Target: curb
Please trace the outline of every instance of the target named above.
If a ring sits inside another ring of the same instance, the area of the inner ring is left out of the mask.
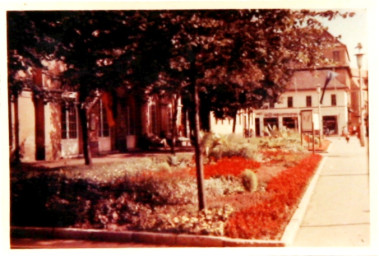
[[[250,239],[236,239],[224,237],[181,234],[163,233],[159,233],[139,231],[107,231],[92,229],[61,228],[39,227],[11,227],[11,237],[18,238],[25,238],[36,237],[50,239],[67,239],[88,240],[92,240],[116,242],[130,242],[154,244],[158,244],[171,246],[194,247],[283,247],[284,243],[280,241],[252,240]]]
[[[291,219],[287,225],[280,241],[284,244],[285,247],[291,246],[299,229],[304,217],[314,190],[326,160],[328,158],[327,156],[322,158],[321,162],[318,167],[302,198],[298,206],[298,208],[293,215]],[[329,149],[330,147],[332,145],[329,145]]]

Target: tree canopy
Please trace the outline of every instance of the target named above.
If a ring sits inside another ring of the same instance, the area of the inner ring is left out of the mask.
[[[333,11],[315,12],[307,10],[269,9],[256,9],[254,10],[179,10],[143,11],[82,11],[8,12],[8,40],[9,80],[11,85],[16,85],[15,71],[31,65],[40,66],[43,59],[59,59],[67,65],[62,85],[68,85],[71,90],[76,90],[88,95],[90,91],[99,88],[107,90],[116,86],[125,86],[136,89],[140,92],[146,89],[155,92],[161,90],[170,94],[178,88],[182,94],[192,75],[200,87],[201,99],[206,102],[219,118],[230,115],[240,108],[258,107],[265,101],[276,101],[291,75],[291,71],[295,62],[308,66],[316,66],[321,60],[321,51],[332,39],[325,35],[325,28],[317,21],[318,16],[332,18],[338,15],[346,15]],[[193,73],[190,69],[190,61],[194,62]]]
[[[8,12],[8,78],[10,90],[17,93],[25,86],[34,87],[17,78],[18,70],[26,70],[30,67],[44,68],[43,61],[58,60],[65,64],[65,68],[60,77],[63,90],[77,91],[79,95],[79,114],[82,125],[83,145],[86,164],[90,164],[90,154],[88,142],[87,119],[88,111],[86,103],[99,90],[112,90],[117,87],[123,86],[131,93],[140,98],[150,93],[157,93],[171,97],[182,97],[182,101],[189,111],[194,137],[199,193],[199,208],[205,208],[202,185],[202,163],[198,140],[200,107],[206,118],[212,110],[217,117],[235,116],[239,109],[258,108],[265,102],[275,102],[283,91],[292,74],[293,68],[300,66],[315,67],[324,61],[322,53],[335,40],[316,18],[321,17],[332,19],[337,15],[352,15],[335,11],[321,11],[277,9],[225,10],[87,11],[50,11]]]

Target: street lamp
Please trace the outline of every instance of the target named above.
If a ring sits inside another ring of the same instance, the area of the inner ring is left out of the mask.
[[[318,106],[319,122],[319,138],[320,144],[321,146],[321,141],[323,134],[323,126],[321,112],[321,86],[317,86],[317,90],[316,88],[318,95]]]
[[[359,75],[359,119],[360,143],[363,148],[365,145],[365,135],[364,120],[363,97],[363,90],[362,85],[363,87],[362,80],[361,71],[363,55],[365,54],[358,52],[360,53],[355,54],[357,59],[357,63]],[[356,47],[360,50],[362,47],[359,45]]]

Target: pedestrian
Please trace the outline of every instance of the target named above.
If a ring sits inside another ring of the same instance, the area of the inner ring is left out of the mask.
[[[350,137],[349,136],[349,132],[346,126],[344,126],[343,130],[343,134],[342,134],[345,138],[347,142],[348,143],[349,143]]]

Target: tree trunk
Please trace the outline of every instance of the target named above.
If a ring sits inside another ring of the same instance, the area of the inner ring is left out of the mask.
[[[192,103],[192,108],[190,112],[192,117],[191,118],[193,130],[193,142],[195,151],[196,172],[197,176],[198,198],[199,210],[200,211],[206,208],[204,190],[203,160],[201,152],[199,135],[200,133],[200,126],[199,103],[199,96],[198,87],[196,81],[196,76],[195,55],[191,46],[189,46],[188,51],[188,55],[190,63],[190,85],[193,102]]]
[[[233,116],[233,120],[232,133],[235,133],[237,118],[237,112],[236,110]]]
[[[195,152],[196,168],[197,176],[198,194],[199,210],[202,210],[206,208],[205,202],[204,189],[204,179],[203,174],[204,170],[203,163],[203,158],[201,153],[200,142],[199,133],[200,135],[200,125],[199,104],[198,89],[196,83],[192,86],[194,86],[194,106],[195,110],[194,115],[195,113],[194,120],[194,144]]]
[[[92,159],[89,142],[88,121],[88,107],[86,101],[88,94],[85,90],[79,93],[79,111],[78,109],[79,115],[79,119],[81,127],[82,135],[82,145],[83,153],[85,161],[85,165],[92,165]]]
[[[82,134],[82,143],[83,153],[85,161],[85,165],[92,165],[92,158],[89,141],[88,122],[88,115],[92,109],[97,103],[100,99],[100,95],[99,93],[95,94],[95,96],[90,102],[86,102],[86,100],[88,95],[89,94],[84,91],[84,92],[79,93],[79,104],[80,102],[79,110],[79,118],[81,126]]]
[[[177,129],[176,124],[177,120],[178,108],[178,100],[179,96],[178,95],[174,95],[173,104],[173,110],[172,125],[171,130],[172,138],[171,151],[172,155],[176,156],[175,155],[176,153],[175,151],[175,147],[177,135]]]
[[[84,106],[80,106],[79,109],[79,117],[81,125],[82,135],[82,143],[83,153],[85,161],[85,165],[92,165],[92,159],[89,142],[88,128],[88,124],[87,111],[85,107]]]

